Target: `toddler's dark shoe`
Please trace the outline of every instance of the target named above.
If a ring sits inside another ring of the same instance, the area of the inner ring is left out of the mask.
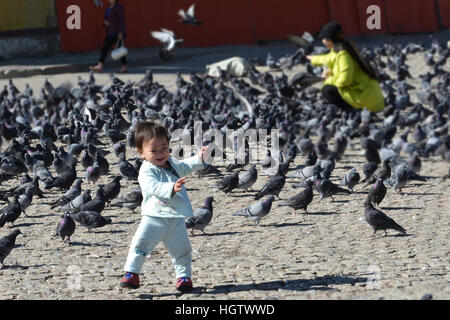
[[[193,285],[191,279],[187,277],[181,277],[176,279],[176,286],[177,290],[184,293],[187,292],[191,291],[193,289]]]
[[[126,288],[136,289],[139,288],[139,274],[132,273],[130,272],[126,272],[120,283],[120,286]]]

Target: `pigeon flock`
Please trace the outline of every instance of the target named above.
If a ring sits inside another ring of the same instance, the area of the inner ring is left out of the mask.
[[[143,197],[136,178],[142,161],[134,150],[134,128],[139,121],[149,120],[158,121],[167,128],[171,135],[180,130],[188,141],[200,141],[221,156],[226,165],[213,162],[194,174],[192,179],[207,179],[204,186],[214,191],[186,222],[187,229],[202,231],[203,236],[215,236],[204,231],[214,222],[213,203],[221,208],[220,212],[237,221],[254,220],[256,229],[269,214],[283,216],[286,206],[306,219],[318,201],[351,200],[354,194],[367,194],[366,200],[352,204],[359,207],[373,233],[391,229],[408,236],[408,225],[401,226],[380,209],[387,192],[397,197],[409,196],[403,192],[412,181],[419,184],[426,182],[428,178],[420,174],[421,161],[426,159],[440,165],[450,165],[450,136],[448,129],[450,110],[450,73],[443,68],[450,55],[450,50],[436,40],[428,47],[411,43],[405,46],[386,44],[373,48],[362,47],[361,53],[378,68],[386,102],[385,110],[376,114],[363,110],[349,114],[324,101],[317,86],[305,85],[297,73],[290,80],[284,71],[294,65],[304,66],[307,74],[320,74],[304,57],[309,54],[323,52],[322,48],[311,45],[297,49],[288,65],[268,57],[268,71],[258,71],[258,62],[245,79],[231,76],[224,71],[217,77],[193,72],[184,78],[179,72],[176,77],[176,89],[173,93],[153,79],[153,72],[149,69],[139,82],[124,81],[111,74],[109,85],[98,85],[92,71],[87,79],[78,79],[76,88],[65,84],[55,87],[46,79],[43,87],[37,95],[28,87],[21,93],[11,79],[0,92],[0,229],[12,228],[26,219],[37,219],[24,213],[31,206],[38,206],[41,211],[50,211],[54,217],[55,237],[60,237],[65,247],[75,237],[95,236],[96,228],[114,228],[114,220],[106,215],[110,207],[124,215],[137,213]],[[223,150],[213,139],[205,140],[206,132],[214,130],[225,133],[228,129],[244,133],[254,129],[278,130],[279,152],[267,151],[266,156],[252,163],[249,156],[252,145],[245,139],[244,154],[237,152],[236,141],[224,134]],[[408,91],[413,87],[405,81],[416,76],[409,73],[406,61],[411,53],[422,53],[428,69],[422,76],[416,103],[412,103]],[[344,176],[336,177],[334,170],[345,162],[356,145],[362,146],[366,162],[357,167],[348,168]],[[2,264],[15,245],[16,237],[34,227],[25,225],[20,230],[16,228],[0,240],[0,256]],[[230,212],[221,203],[225,198],[239,204],[243,195],[252,199],[238,210]],[[171,148],[173,156],[179,156],[186,140],[172,135]],[[191,9],[180,14],[187,23],[198,24]],[[275,162],[279,163],[277,171],[267,177],[260,174]],[[194,122],[202,122],[201,132],[194,131]],[[297,194],[286,198],[288,190],[299,189]],[[303,162],[298,166],[292,165],[297,158]],[[107,177],[108,183],[100,184],[99,179]],[[344,210],[336,203],[335,211]],[[281,75],[272,73],[275,67]],[[262,187],[256,188],[257,182],[262,182]],[[124,183],[131,187],[124,191]],[[77,225],[88,230],[84,233]]]

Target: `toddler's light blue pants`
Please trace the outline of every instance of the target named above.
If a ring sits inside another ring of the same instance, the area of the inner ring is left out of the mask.
[[[162,240],[171,257],[176,273],[176,278],[183,277],[187,277],[191,278],[191,247],[186,228],[184,218],[166,218],[154,217],[143,215],[140,223],[132,240],[124,269],[124,271],[139,274],[147,255],[152,252],[156,245]]]

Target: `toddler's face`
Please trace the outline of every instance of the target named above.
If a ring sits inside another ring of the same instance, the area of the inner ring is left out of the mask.
[[[167,161],[170,155],[169,148],[169,144],[165,138],[156,137],[148,141],[144,141],[142,145],[142,149],[138,151],[144,159],[157,166],[163,166]]]

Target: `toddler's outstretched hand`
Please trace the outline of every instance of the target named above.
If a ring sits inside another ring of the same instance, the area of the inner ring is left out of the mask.
[[[177,192],[178,192],[182,189],[182,185],[186,184],[185,183],[186,177],[181,177],[183,178],[178,179],[175,183],[173,188],[172,195],[176,193]]]
[[[205,147],[202,147],[198,154],[201,158],[203,164],[204,162],[204,156],[203,158],[204,153],[208,150],[208,146],[203,146]]]

